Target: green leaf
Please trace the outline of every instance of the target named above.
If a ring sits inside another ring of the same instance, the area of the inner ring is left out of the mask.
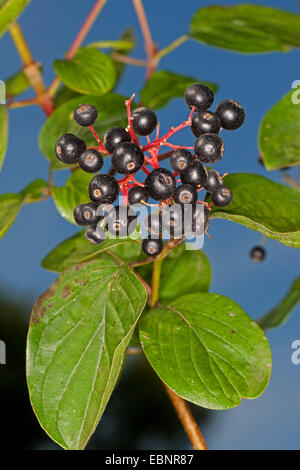
[[[178,297],[186,294],[199,292],[208,291],[211,281],[212,273],[210,264],[208,259],[204,252],[200,250],[186,250],[184,242],[171,251],[163,261],[160,280],[159,302],[164,305]],[[153,263],[138,267],[137,269],[140,275],[150,284],[151,282]]]
[[[77,125],[73,118],[73,113],[79,104],[86,103],[92,104],[98,108],[98,118],[94,126],[94,128],[101,138],[109,127],[116,126],[121,126],[126,127],[127,123],[127,118],[125,104],[125,97],[111,92],[109,95],[98,97],[87,95],[77,97],[60,106],[46,121],[41,130],[39,138],[39,144],[42,154],[51,161],[54,169],[69,169],[69,166],[61,163],[55,155],[54,151],[55,145],[59,137],[65,133],[71,133],[75,134],[84,140],[88,146],[95,146],[96,142],[89,129]]]
[[[16,20],[31,0],[0,0],[0,36],[2,36],[12,22]]]
[[[244,225],[253,230],[258,231],[270,238],[274,239],[287,246],[300,248],[300,192],[283,185],[274,182],[262,176],[252,174],[239,173],[229,175],[224,178],[224,184],[232,190],[233,194],[233,200],[228,206],[222,207],[212,206],[211,218],[223,218]],[[211,201],[210,196],[206,200]]]
[[[231,6],[211,6],[203,8],[197,11],[192,20],[190,28],[190,36],[199,41],[219,48],[226,49],[241,53],[265,53],[275,51],[287,51],[291,48],[296,47],[300,47],[300,37],[299,33],[300,25],[300,16],[290,12],[274,8],[257,5],[245,4]]]
[[[5,80],[6,92],[7,97],[13,97],[17,96],[21,94],[30,88],[30,86],[31,86],[27,77],[23,70],[21,70],[15,74],[11,76]]]
[[[259,145],[265,166],[268,170],[272,170],[284,167],[300,164],[300,137],[299,133],[300,119],[300,106],[292,102],[294,90],[287,94],[266,113],[260,126],[259,139]]]
[[[216,83],[206,82],[198,79],[178,74],[165,70],[161,70],[154,73],[150,79],[146,83],[144,87],[141,91],[141,98],[143,105],[156,109],[166,106],[170,100],[177,97],[182,98],[186,88],[196,82],[199,82],[211,88],[215,93],[217,89]]]
[[[263,330],[267,330],[278,327],[284,324],[289,318],[294,308],[296,307],[300,300],[300,277],[298,277],[292,284],[289,290],[285,296],[278,305],[260,319],[257,322]]]
[[[38,179],[28,185],[22,192],[18,193],[12,193],[0,195],[0,238],[2,238],[8,230],[15,220],[19,212],[24,204],[36,202],[45,198],[48,196],[48,184],[45,180]]]
[[[126,348],[145,304],[147,296],[144,287],[127,266],[119,263],[108,255],[99,259],[73,267],[61,275],[48,290],[38,300],[33,309],[27,344],[27,377],[31,402],[41,425],[53,440],[66,449],[83,449],[100,420],[118,378],[122,365]]]
[[[0,105],[0,171],[2,167],[4,162],[4,158],[6,153],[8,141],[8,115],[7,110],[5,105]]]
[[[67,87],[68,86],[63,85],[57,92],[54,99],[56,108],[69,101],[74,98],[82,96],[78,93],[74,91]]]
[[[81,48],[72,60],[55,60],[53,66],[59,78],[71,89],[79,93],[95,95],[99,96],[108,93],[113,87],[116,81],[116,72],[113,63],[109,57],[96,49],[90,48]]]
[[[94,245],[86,240],[84,235],[84,231],[80,231],[80,232],[62,242],[51,251],[42,261],[42,266],[46,269],[56,272],[61,272],[75,265],[99,256],[103,252],[110,250],[117,254],[118,257],[126,261],[133,261],[139,259],[141,255],[141,248],[139,243],[131,239],[123,238],[117,238],[113,239],[107,238],[104,242],[99,245]]]
[[[167,307],[154,309],[144,314],[140,322],[140,336],[143,349],[148,360],[163,382],[180,396],[202,407],[213,409],[226,409],[239,405],[242,398],[256,398],[263,392],[269,382],[271,371],[271,354],[268,342],[262,331],[257,325],[242,309],[239,305],[229,298],[220,295],[207,293],[189,294],[174,301]]]
[[[74,208],[78,205],[89,202],[88,187],[90,182],[94,175],[86,173],[80,170],[76,170],[69,178],[66,183],[64,187],[54,187],[52,190],[53,199],[57,209],[62,216],[68,221],[76,225],[73,215]]]
[[[97,41],[90,43],[86,46],[86,48],[90,48],[105,49],[109,48],[116,49],[122,51],[127,51],[132,50],[135,46],[135,42],[133,41],[124,40],[120,39],[121,40],[109,40]]]

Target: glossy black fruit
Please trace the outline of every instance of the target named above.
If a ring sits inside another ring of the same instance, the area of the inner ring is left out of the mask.
[[[98,204],[105,203],[112,203],[117,199],[119,191],[119,187],[118,183],[115,178],[105,174],[103,175],[97,175],[93,177],[89,185],[89,193],[91,200]]]
[[[215,170],[208,170],[208,175],[207,182],[204,187],[205,190],[210,193],[216,190],[222,183],[222,181],[220,173]]]
[[[128,191],[128,201],[130,205],[142,203],[140,201],[147,202],[148,198],[148,194],[146,190],[142,187],[141,186],[137,186],[132,188]]]
[[[212,104],[214,99],[214,95],[211,89],[206,86],[199,83],[195,83],[186,89],[184,94],[185,102],[189,108],[195,107],[196,111],[204,111],[208,109]]]
[[[81,126],[87,127],[88,126],[92,126],[95,122],[97,118],[98,114],[97,110],[93,105],[87,104],[83,104],[85,105],[79,105],[77,109],[75,110],[74,114],[74,118],[77,123]]]
[[[157,213],[152,213],[147,216],[144,221],[144,226],[149,233],[154,236],[159,236],[162,232],[163,228],[162,223],[162,215],[163,214],[155,212]]]
[[[207,111],[202,111],[193,115],[191,129],[194,135],[198,137],[203,134],[209,133],[213,133],[218,134],[221,128],[221,123],[219,117],[215,113]]]
[[[76,136],[72,134],[63,134],[58,140],[55,146],[55,154],[59,160],[66,164],[73,164],[77,163],[81,154],[86,150],[86,143]]]
[[[168,170],[164,168],[159,168],[152,171],[146,178],[145,183],[145,187],[150,197],[156,200],[161,200],[159,201],[165,200],[171,197],[174,192],[176,188],[176,182],[175,178],[172,173]]]
[[[75,207],[73,214],[75,222],[79,225],[93,225],[98,223],[103,216],[101,210],[96,204],[92,203],[89,203],[85,204],[81,204]]]
[[[157,117],[154,111],[149,108],[145,107],[141,107],[136,109],[132,113],[132,126],[135,133],[142,136],[146,136],[152,133],[156,127],[157,123]]]
[[[190,184],[184,184],[182,185],[177,187],[173,195],[174,202],[178,204],[184,205],[185,204],[192,204],[196,202],[198,198],[198,194],[196,189],[195,188],[195,187]]]
[[[175,238],[181,238],[185,231],[184,218],[184,210],[182,205],[175,204],[163,208],[162,213],[162,217],[163,227],[171,236]]]
[[[209,217],[210,213],[209,210],[205,204],[198,204],[198,203],[193,206],[192,211],[192,231],[198,235],[199,236],[203,235],[207,230],[209,225]]]
[[[144,155],[141,149],[136,144],[129,142],[124,142],[117,145],[113,152],[111,162],[116,171],[120,173],[125,175],[134,173],[140,169],[144,163]]]
[[[194,160],[191,153],[187,150],[183,149],[177,149],[171,154],[170,159],[170,164],[174,171],[178,172],[179,173],[186,171],[189,167],[191,167],[194,161]]]
[[[215,189],[216,190],[212,192],[212,200],[215,205],[223,207],[229,205],[233,198],[233,195],[230,189],[225,186],[221,185]]]
[[[103,158],[101,154],[95,149],[87,149],[80,155],[79,160],[78,162],[81,169],[86,172],[90,173],[94,173],[98,171],[102,168],[103,164]]]
[[[266,252],[264,248],[260,246],[254,246],[250,251],[250,256],[251,260],[257,263],[258,263],[264,260],[266,256]]]
[[[142,249],[146,255],[151,256],[156,256],[162,252],[163,248],[163,243],[161,239],[153,239],[147,238],[142,241]]]
[[[130,142],[131,138],[129,134],[124,128],[120,127],[113,127],[109,129],[106,132],[104,136],[103,143],[106,150],[110,153],[112,153],[115,149],[118,144],[125,142]]]
[[[223,141],[220,136],[216,134],[208,133],[209,134],[204,134],[197,138],[194,148],[197,160],[201,161],[203,163],[209,164],[214,163],[220,160],[224,153],[224,145]]]
[[[190,184],[196,187],[204,186],[207,182],[207,170],[203,164],[199,161],[194,161],[191,167],[189,168],[184,172],[180,174],[180,177],[183,184]]]
[[[88,228],[85,233],[85,236],[88,241],[94,244],[100,244],[105,240],[106,236],[105,232],[102,227],[95,225]]]
[[[107,215],[105,225],[108,231],[114,235],[122,237],[126,237],[134,231],[137,225],[138,221],[136,214],[133,209],[125,206],[117,206],[113,207]]]
[[[215,112],[218,116],[221,122],[222,128],[229,130],[233,130],[239,128],[243,123],[245,119],[245,113],[241,105],[237,102],[233,100],[225,100],[220,103],[216,108]]]

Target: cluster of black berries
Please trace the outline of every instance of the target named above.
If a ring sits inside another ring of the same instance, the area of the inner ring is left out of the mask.
[[[84,141],[72,134],[64,134],[56,144],[55,151],[58,158],[66,164],[78,163],[81,169],[90,173],[98,173],[103,165],[103,155],[111,155],[112,172],[108,174],[95,174],[89,185],[89,194],[91,202],[77,206],[74,210],[74,220],[80,225],[87,225],[86,238],[97,245],[105,239],[106,231],[118,236],[127,236],[137,227],[137,216],[131,205],[142,204],[149,206],[158,206],[157,213],[149,215],[144,222],[148,235],[143,239],[142,248],[147,255],[157,256],[163,249],[162,233],[165,229],[172,237],[185,235],[182,225],[182,219],[173,214],[165,226],[163,214],[165,207],[171,208],[176,203],[184,213],[186,205],[192,205],[192,229],[202,224],[205,234],[208,228],[210,207],[213,203],[218,206],[226,206],[232,201],[232,191],[223,184],[221,175],[216,171],[205,167],[221,160],[224,152],[224,145],[219,133],[222,128],[230,130],[236,129],[242,125],[245,115],[243,108],[235,101],[227,100],[220,103],[214,112],[207,111],[214,101],[214,93],[206,86],[196,83],[186,89],[184,97],[187,105],[191,110],[188,120],[176,127],[160,138],[156,114],[150,108],[140,107],[131,112],[131,103],[134,95],[126,103],[128,122],[127,128],[113,127],[107,130],[102,143],[92,126],[98,117],[96,108],[91,105],[81,105],[74,111],[74,119],[81,126],[89,127],[98,143],[98,147],[86,148]],[[197,138],[194,147],[186,147],[170,144],[167,139],[186,126],[190,126],[193,133]],[[212,204],[198,200],[198,192],[203,189],[211,194]],[[106,211],[103,205],[113,204],[121,192],[123,196],[123,204]],[[160,167],[159,162],[169,156],[172,170]],[[140,170],[146,174],[144,183],[137,181],[134,175]],[[163,154],[158,154],[162,146],[169,146],[174,151]],[[137,136],[147,136],[147,142],[144,146],[140,144]],[[124,176],[119,181],[113,176],[116,172]],[[153,141],[149,136],[156,128],[156,135]],[[147,202],[149,198],[159,203],[153,205]]]

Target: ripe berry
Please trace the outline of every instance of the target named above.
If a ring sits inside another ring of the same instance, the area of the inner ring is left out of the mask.
[[[99,208],[96,204],[92,203],[88,203],[86,204],[81,204],[75,207],[74,211],[73,213],[75,222],[79,225],[93,225],[98,223],[102,217],[101,209],[99,215]]]
[[[192,209],[192,231],[200,235],[204,235],[202,234],[208,229],[209,223],[209,217],[210,213],[209,210],[205,204],[195,204]]]
[[[219,118],[221,122],[222,128],[229,130],[233,130],[239,128],[243,124],[245,117],[245,113],[241,105],[237,102],[233,100],[225,100],[220,103],[217,107],[215,111]]]
[[[137,204],[138,204],[142,201],[147,203],[148,197],[147,191],[144,188],[140,186],[137,186],[132,188],[128,191],[128,200],[130,205]]]
[[[117,206],[112,208],[106,217],[106,221],[105,225],[108,231],[112,234],[118,236],[125,237],[134,231],[137,225],[138,221],[136,214],[133,209],[125,206]]]
[[[129,142],[124,142],[117,145],[113,152],[111,162],[116,171],[122,174],[130,174],[134,173],[140,169],[144,163],[144,155],[142,151],[136,144]]]
[[[214,95],[211,89],[206,86],[199,83],[195,83],[186,89],[184,94],[185,102],[189,108],[195,107],[196,111],[204,111],[208,109],[212,104],[214,99]]]
[[[90,199],[98,204],[105,203],[111,203],[115,201],[118,196],[119,191],[119,187],[118,183],[115,178],[108,175],[102,174],[104,175],[97,175],[93,177],[89,185],[89,191]]]
[[[207,133],[209,134],[204,134],[198,137],[195,143],[194,149],[196,156],[197,160],[202,161],[200,162],[210,164],[221,160],[224,152],[224,145],[223,141],[219,135],[211,133]]]
[[[216,190],[212,192],[212,200],[215,205],[223,207],[228,205],[232,201],[233,195],[230,189],[222,185],[221,185],[215,189]]]
[[[92,126],[95,122],[97,118],[98,114],[97,110],[94,106],[89,104],[84,104],[86,105],[79,105],[75,111],[74,114],[74,118],[77,123],[81,126],[87,127],[88,126]]]
[[[106,131],[103,141],[105,149],[110,153],[112,153],[115,149],[117,145],[123,142],[130,142],[131,138],[129,134],[124,128],[120,127],[112,127]]]
[[[198,194],[196,189],[195,188],[195,187],[190,184],[185,184],[176,188],[176,189],[173,195],[174,202],[182,205],[187,204],[192,204],[196,202],[198,198]]]
[[[142,241],[142,248],[143,252],[149,256],[156,256],[162,252],[163,248],[163,243],[161,239],[153,239],[147,238]]]
[[[221,123],[219,117],[214,113],[207,111],[201,111],[193,116],[192,121],[191,129],[194,135],[198,137],[203,134],[209,133],[213,133],[218,134],[221,128]]]
[[[266,252],[264,248],[260,246],[254,246],[250,251],[250,256],[251,260],[257,263],[263,261],[266,256]]]
[[[72,164],[77,163],[80,156],[82,152],[86,150],[86,143],[76,136],[72,134],[63,134],[58,140],[55,147],[55,151],[57,158],[61,161],[66,164]]]
[[[106,236],[105,232],[102,227],[95,225],[88,228],[85,233],[85,236],[88,241],[94,244],[100,244],[105,240]]]
[[[174,192],[176,188],[176,182],[175,178],[172,173],[168,170],[164,168],[159,168],[154,170],[146,177],[145,184],[145,188],[149,194],[150,197],[156,200],[165,200],[171,197]]]
[[[171,154],[170,159],[170,164],[174,171],[178,172],[178,173],[186,171],[189,167],[191,167],[194,161],[192,154],[188,151],[184,149],[177,149]]]
[[[191,167],[189,168],[184,172],[180,174],[180,177],[183,184],[190,184],[196,187],[203,186],[206,184],[207,180],[207,171],[204,165],[199,161],[194,161]]]
[[[172,237],[177,238],[181,237],[184,233],[185,228],[184,221],[184,211],[182,205],[169,205],[171,206],[164,207],[162,211],[162,215],[163,227]]]
[[[149,108],[145,107],[139,107],[132,112],[132,126],[135,133],[142,136],[146,136],[152,133],[155,128],[157,124],[157,117],[154,111]]]
[[[98,171],[102,168],[103,164],[103,158],[101,154],[95,149],[87,149],[80,155],[79,160],[78,162],[81,169],[86,172],[90,173],[94,173]]]
[[[211,193],[216,190],[216,188],[222,184],[222,181],[220,173],[215,170],[208,170],[208,175],[207,182],[204,187],[204,188],[206,191]]]
[[[160,213],[151,213],[146,217],[144,221],[144,225],[147,231],[151,234],[155,236],[159,236],[162,232],[163,228],[162,223],[162,214]]]

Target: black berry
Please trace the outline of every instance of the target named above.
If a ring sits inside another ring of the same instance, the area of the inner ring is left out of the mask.
[[[222,185],[222,181],[220,173],[215,170],[208,170],[208,175],[207,182],[204,187],[205,190],[210,193],[216,190],[218,186]]]
[[[185,229],[184,220],[184,211],[181,205],[169,205],[171,206],[164,207],[162,211],[163,228],[173,237],[176,238],[182,237],[184,233]]]
[[[97,110],[93,105],[87,104],[83,104],[85,105],[79,105],[75,111],[74,114],[74,118],[77,123],[81,126],[87,127],[88,126],[92,126],[95,122],[97,118],[98,114]]]
[[[186,204],[192,204],[196,202],[198,198],[198,194],[196,189],[195,188],[195,187],[190,184],[185,184],[176,188],[176,189],[173,195],[173,200],[174,198],[175,203],[183,205]]]
[[[113,152],[111,162],[116,171],[122,174],[130,174],[134,173],[139,170],[142,166],[144,162],[144,155],[141,149],[136,144],[129,142],[124,142],[117,145]]]
[[[102,227],[95,225],[88,228],[85,233],[85,236],[88,241],[94,244],[100,244],[105,240],[106,236],[105,232]]]
[[[211,89],[206,86],[199,83],[195,83],[186,89],[184,94],[185,102],[189,108],[195,107],[196,111],[204,111],[208,109],[212,104],[214,99],[214,95]]]
[[[94,225],[98,223],[102,217],[103,217],[102,212],[96,204],[92,203],[89,203],[85,204],[81,204],[75,207],[74,211],[73,213],[75,222],[79,225]]]
[[[205,204],[194,204],[193,208],[192,209],[192,231],[195,233],[199,235],[203,235],[203,233],[207,231],[209,224],[209,214],[210,214],[209,210]]]
[[[170,164],[174,171],[178,172],[179,173],[186,171],[189,167],[191,167],[194,161],[192,154],[188,151],[184,149],[178,149],[173,152],[172,153],[170,157]]]
[[[77,163],[81,154],[86,150],[86,143],[76,136],[72,134],[63,134],[58,140],[55,147],[55,151],[57,158],[61,161],[66,164],[73,164]]]
[[[245,113],[241,105],[237,102],[233,100],[225,100],[220,103],[216,108],[215,112],[218,116],[221,122],[222,128],[229,130],[233,130],[239,128],[243,123],[245,119]]]
[[[138,204],[142,201],[147,203],[148,197],[147,191],[144,188],[140,186],[137,186],[132,188],[128,191],[128,200],[130,205],[137,204]]]
[[[176,182],[175,178],[172,173],[168,170],[164,168],[159,168],[152,171],[146,178],[145,183],[145,187],[150,197],[156,200],[165,200],[171,197],[175,190],[176,186]]]
[[[196,187],[203,186],[206,184],[207,180],[207,171],[204,165],[199,161],[194,161],[191,167],[189,168],[184,172],[180,174],[180,177],[183,184],[190,184]]]
[[[250,251],[250,256],[251,260],[257,263],[258,263],[264,260],[266,256],[266,252],[264,248],[260,246],[254,246]]]
[[[216,190],[212,192],[212,200],[215,205],[223,207],[228,205],[232,201],[233,195],[230,189],[225,186],[221,185],[215,189]]]
[[[132,126],[135,133],[142,136],[146,136],[152,133],[156,127],[157,123],[157,117],[154,111],[149,108],[145,107],[141,107],[136,109],[132,113]]]
[[[131,138],[129,134],[124,128],[120,127],[113,127],[109,129],[106,132],[104,136],[103,143],[106,150],[110,153],[112,153],[115,149],[118,144],[125,142],[130,142]]]
[[[98,204],[105,203],[112,203],[117,199],[119,191],[119,187],[118,183],[115,178],[105,174],[103,175],[97,175],[93,177],[89,185],[89,191],[90,199]]]
[[[207,111],[202,111],[193,115],[191,129],[194,135],[198,137],[203,134],[209,133],[213,133],[218,134],[221,128],[221,123],[219,117],[215,113]]]
[[[197,160],[202,161],[200,162],[210,164],[221,160],[224,153],[224,145],[223,141],[219,135],[211,133],[207,133],[209,134],[204,134],[198,137],[195,143],[194,148]]]
[[[161,239],[153,239],[147,238],[142,241],[142,249],[146,255],[147,254],[149,256],[156,256],[162,252],[163,248],[163,243]]]
[[[123,237],[127,236],[134,231],[137,225],[138,221],[136,214],[133,209],[125,206],[117,206],[113,207],[107,215],[105,224],[108,231],[114,235]]]
[[[81,169],[86,172],[90,173],[94,173],[98,171],[102,168],[103,164],[103,158],[101,154],[95,149],[87,149],[80,155],[79,160],[78,162]]]
[[[162,214],[160,213],[152,213],[148,215],[144,221],[144,225],[146,229],[149,233],[153,235],[158,236],[161,234],[163,229],[162,224]]]

